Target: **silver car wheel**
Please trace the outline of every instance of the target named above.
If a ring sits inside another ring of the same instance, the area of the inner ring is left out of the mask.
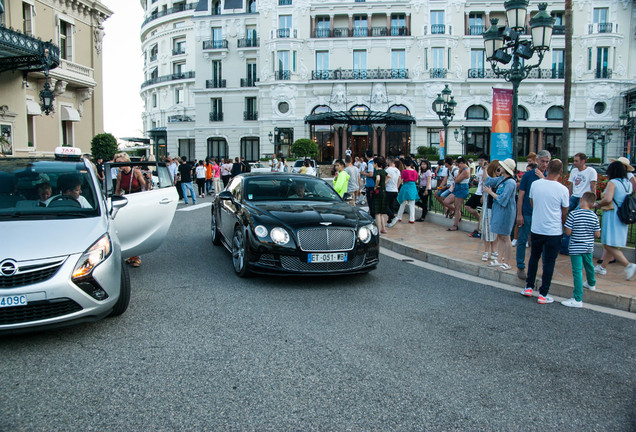
[[[245,238],[243,233],[241,229],[237,228],[234,233],[232,244],[232,257],[233,261],[234,269],[236,273],[241,273],[244,271],[245,263]]]

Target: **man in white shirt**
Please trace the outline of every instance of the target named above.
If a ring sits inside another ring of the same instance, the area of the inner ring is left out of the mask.
[[[477,209],[481,206],[483,191],[483,181],[484,165],[487,165],[488,156],[484,154],[480,154],[478,159],[478,163],[475,169],[475,178],[478,182],[476,190],[465,203],[464,206],[468,212],[474,216],[479,222],[480,214]],[[476,238],[480,238],[479,225],[470,236]]]
[[[567,217],[569,205],[569,190],[558,181],[563,169],[563,164],[558,158],[549,162],[547,178],[536,180],[530,187],[529,196],[532,207],[531,237],[532,241],[526,281],[526,287],[520,294],[530,297],[534,289],[539,260],[542,256],[543,270],[538,304],[544,304],[552,303],[553,299],[548,294],[556,260],[559,253],[563,231],[563,226]]]
[[[360,174],[358,168],[352,164],[352,157],[348,155],[345,158],[345,172],[350,175],[348,183],[347,192],[353,196],[353,199],[350,203],[355,206],[360,189]]]
[[[577,153],[573,159],[574,167],[569,174],[568,183],[569,191],[571,195],[569,203],[569,210],[571,211],[578,207],[579,201],[582,195],[586,192],[591,192],[596,194],[596,187],[598,174],[594,168],[586,166],[586,162],[587,156],[583,153]]]

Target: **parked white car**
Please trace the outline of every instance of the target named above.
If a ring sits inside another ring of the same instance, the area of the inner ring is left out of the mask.
[[[261,162],[251,162],[249,163],[250,167],[250,172],[255,172],[259,173],[264,172],[271,172],[271,167]]]
[[[109,163],[105,168],[107,190],[103,192],[92,164],[81,157],[81,149],[64,147],[56,149],[56,158],[0,158],[0,236],[2,243],[0,250],[0,333],[14,333],[46,328],[60,327],[122,314],[128,308],[131,287],[125,258],[150,252],[161,245],[172,222],[179,198],[164,163],[144,162],[158,179],[153,189],[124,196],[113,195]],[[138,161],[129,165],[141,165]]]

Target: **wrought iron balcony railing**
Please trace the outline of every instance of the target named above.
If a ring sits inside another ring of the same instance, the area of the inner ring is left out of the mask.
[[[209,40],[203,41],[203,48],[204,50],[213,49],[227,49],[228,47],[228,40],[224,39],[220,40]]]
[[[546,69],[548,68],[541,69],[539,68],[531,70],[528,75],[528,78],[533,79],[563,79],[565,74],[564,73],[564,67],[556,68]]]
[[[553,35],[565,35],[565,26],[563,25],[557,25],[553,26]]]
[[[448,70],[445,68],[432,68],[430,69],[429,70],[429,74],[430,78],[446,78]]]
[[[223,113],[221,112],[210,112],[209,115],[209,120],[212,121],[223,121]]]
[[[598,33],[612,33],[613,31],[613,24],[615,23],[596,23],[592,24],[589,24],[588,28],[588,32],[589,34]],[[618,32],[618,24],[616,27],[616,31]]]
[[[351,29],[347,28],[334,28],[333,31],[328,28],[322,28],[314,29],[313,36],[315,38],[323,38],[362,37],[376,37],[399,36],[410,36],[410,32],[407,26],[393,26],[391,27],[373,27],[370,29],[366,27],[360,27]]]
[[[0,56],[0,72],[10,70],[24,70],[39,71],[44,70],[47,66],[44,57],[45,48],[49,50],[48,65],[48,69],[55,69],[60,63],[60,48],[51,42],[46,42],[5,27],[0,24],[0,45],[2,45],[2,50],[8,52],[6,56]]]
[[[486,31],[486,27],[483,25],[472,25],[468,27],[469,32],[468,35],[484,35],[482,34]]]
[[[257,82],[260,80],[257,78],[256,79],[250,78],[241,78],[240,81],[240,87],[255,87]]]
[[[366,27],[358,27],[352,29],[353,37],[367,37],[368,35],[368,28]]]
[[[244,120],[249,121],[253,121],[258,120],[258,112],[256,111],[244,111],[244,115],[243,116]]]
[[[172,50],[172,54],[175,55],[179,55],[184,54],[186,53],[185,48],[186,47],[180,47],[182,48],[177,48]]]
[[[599,68],[595,70],[595,78],[600,78],[611,79],[612,77],[612,69],[606,68]]]
[[[292,5],[292,0],[279,0],[278,3],[279,6],[283,6]]]
[[[215,79],[211,80],[206,80],[206,88],[226,88],[226,80],[224,79]]]
[[[290,80],[291,76],[291,71],[289,70],[278,70],[280,71],[275,71],[274,74],[275,80]]]
[[[349,29],[347,28],[334,28],[333,33],[333,37],[338,38],[345,37],[349,37]]]
[[[497,78],[497,77],[494,72],[490,69],[480,68],[470,68],[468,71],[468,76],[466,76],[470,79],[492,79]]]
[[[432,24],[431,27],[431,34],[445,34],[445,32],[446,26],[443,24]]]
[[[156,13],[151,15],[142,22],[142,27],[148,23],[159,18],[172,14],[195,9],[199,3],[197,1],[196,3],[192,3],[180,6],[176,6],[171,8],[169,8],[163,11],[159,11]]]
[[[194,122],[194,120],[192,117],[185,115],[174,115],[168,117],[168,121],[169,123],[182,122]]]
[[[181,73],[176,73],[168,75],[160,76],[149,79],[142,83],[141,88],[146,87],[146,86],[163,82],[166,82],[178,80],[195,78],[195,74],[194,70],[189,72]]]
[[[238,48],[248,48],[259,47],[259,38],[241,38],[243,39],[238,39],[238,43],[237,44]]]
[[[378,79],[382,79],[386,80],[391,79],[408,79],[408,69],[337,69],[335,70],[326,70],[312,71],[312,80],[357,80]]]
[[[331,37],[331,32],[329,28],[316,28],[318,29],[314,29],[314,38],[327,38]]]

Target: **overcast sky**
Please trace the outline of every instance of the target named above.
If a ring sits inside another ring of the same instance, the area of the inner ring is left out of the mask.
[[[104,22],[103,52],[102,50],[104,97],[104,129],[118,138],[125,137],[142,137],[142,125],[141,116],[143,105],[140,96],[140,86],[143,80],[143,58],[141,53],[140,28],[143,18],[143,12],[139,0],[102,0],[103,4],[115,13]]]

